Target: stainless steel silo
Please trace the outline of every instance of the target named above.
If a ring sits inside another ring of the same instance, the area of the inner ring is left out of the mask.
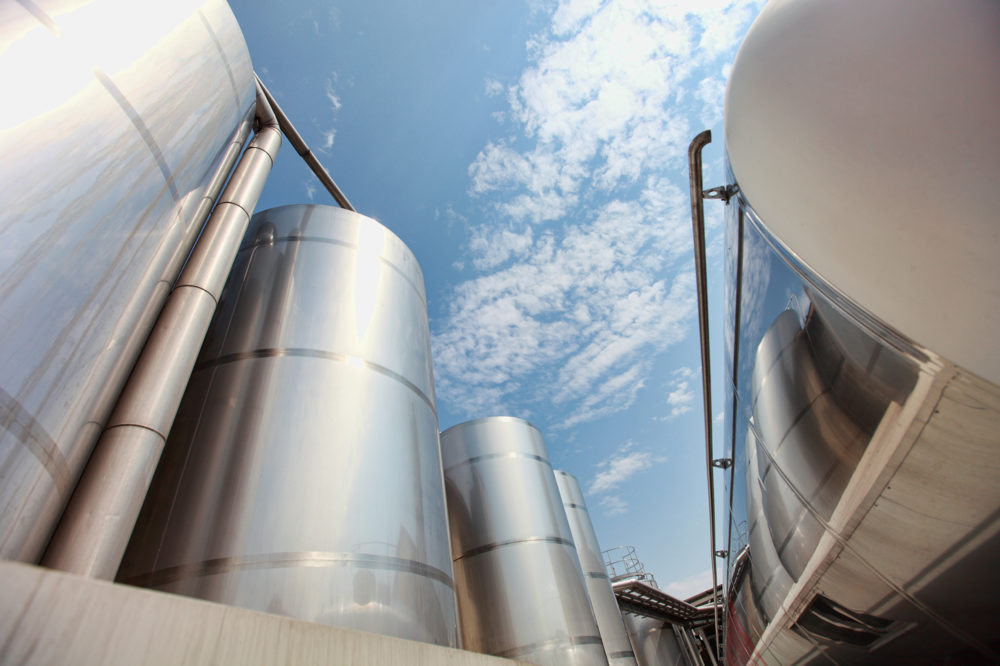
[[[569,524],[591,603],[598,625],[608,660],[611,665],[635,666],[636,660],[604,563],[601,549],[578,480],[573,476],[561,470],[554,470],[555,478]]]
[[[511,417],[491,417],[459,424],[440,434],[463,644],[465,649],[547,665],[608,664],[601,639],[589,601],[573,539],[541,433],[527,421]]]
[[[423,279],[414,256],[396,236],[373,220],[344,209],[301,204],[268,210],[254,216],[232,271],[118,577],[120,581],[316,622],[456,647],[456,615]]]
[[[241,144],[249,131],[255,92],[249,53],[234,16],[224,0],[184,0],[162,3],[97,2],[5,3],[0,24],[0,78],[4,99],[0,113],[0,173],[2,249],[0,253],[0,482],[0,558],[36,561],[44,548],[152,324],[195,239],[210,203],[204,195],[224,182],[228,147]]]
[[[635,653],[639,666],[685,666],[689,664],[670,624],[663,621],[626,612],[624,619]]]

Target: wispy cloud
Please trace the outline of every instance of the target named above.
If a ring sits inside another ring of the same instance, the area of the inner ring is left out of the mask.
[[[616,495],[609,495],[604,497],[599,501],[598,505],[604,515],[610,517],[624,514],[627,510],[627,503],[620,497]]]
[[[665,461],[665,458],[655,456],[650,452],[637,449],[633,443],[629,442],[622,446],[613,454],[597,465],[600,470],[595,476],[588,488],[588,494],[599,494],[611,491],[640,472],[651,467],[656,463]]]
[[[508,259],[522,257],[533,245],[533,234],[530,228],[517,232],[507,229],[496,230],[488,227],[478,227],[472,231],[472,236],[468,244],[474,267],[480,270],[488,270],[505,263]]]
[[[328,78],[326,85],[325,94],[333,111],[338,111],[341,107],[341,102],[339,97],[335,92],[333,86],[333,80]]]
[[[663,587],[663,591],[672,596],[679,599],[685,599],[706,591],[712,589],[712,575],[710,569],[706,569],[695,574],[684,578],[672,581]]]
[[[692,384],[696,377],[696,372],[689,367],[682,367],[673,371],[668,387],[668,391],[666,402],[670,410],[666,416],[658,417],[658,420],[667,420],[675,418],[691,411],[696,397],[695,388]]]
[[[685,248],[678,240],[677,224],[664,221],[683,218],[672,208],[687,206],[681,195],[665,183],[650,183],[657,190],[637,203],[610,202],[595,213],[592,220],[560,231],[474,231],[472,235],[473,263],[478,269],[495,268],[455,287],[445,325],[434,336],[434,351],[440,396],[471,415],[489,401],[482,394],[494,395],[497,410],[512,400],[570,407],[561,424],[566,427],[630,407],[648,369],[645,357],[679,340],[693,311],[693,278],[687,271],[671,276],[662,273]],[[541,372],[547,379],[543,386],[533,375]]]
[[[549,29],[528,40],[529,63],[512,86],[490,78],[484,83],[487,95],[507,95],[503,126],[509,134],[487,142],[469,167],[469,195],[480,205],[489,224],[469,227],[464,266],[475,269],[473,277],[453,287],[445,317],[433,321],[438,397],[453,409],[474,417],[515,404],[519,411],[538,404],[549,417],[548,428],[569,428],[630,408],[649,379],[653,357],[684,337],[694,312],[694,280],[687,263],[691,240],[684,158],[693,120],[718,111],[725,62],[754,12],[731,2],[691,2],[667,7],[644,1],[565,0],[555,8]],[[672,414],[691,410],[691,387],[676,385],[667,400]]]
[[[334,85],[337,75],[335,71],[331,77],[326,81],[325,94],[329,104],[331,122],[335,124],[338,113],[342,105],[340,98],[335,92]],[[323,152],[328,152],[334,144],[336,133],[336,128],[332,126],[325,129],[321,129],[321,142],[317,149]]]
[[[484,85],[485,93],[491,97],[502,95],[504,91],[504,87],[498,80],[491,78],[487,78]]]

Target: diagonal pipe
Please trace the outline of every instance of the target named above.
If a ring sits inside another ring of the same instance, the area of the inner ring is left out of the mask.
[[[279,126],[291,145],[302,158],[339,205],[343,208],[352,211],[356,211],[347,198],[340,189],[312,151],[261,80],[257,75],[257,84],[274,112]]]
[[[281,143],[281,129],[261,87],[257,86],[256,116],[259,127],[229,181],[151,333],[42,560],[42,565],[108,581],[115,576],[137,519],[185,389],[216,308],[218,299]]]

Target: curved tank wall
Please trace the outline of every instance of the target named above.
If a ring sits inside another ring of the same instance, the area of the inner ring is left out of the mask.
[[[988,596],[1000,583],[994,561],[1000,551],[996,449],[1000,407],[1000,389],[898,336],[788,255],[767,231],[754,209],[739,195],[727,219],[727,240],[738,262],[729,264],[726,335],[730,350],[729,414],[725,434],[734,462],[730,485],[728,638],[732,647],[726,657],[740,663],[761,659],[789,664],[819,652],[853,663],[962,660],[964,651],[978,651],[995,659],[997,604]],[[745,548],[749,548],[749,578],[733,586],[733,573]],[[858,617],[846,635],[832,618],[846,611]]]
[[[588,512],[583,494],[578,481],[575,477],[561,470],[554,470],[558,490],[565,510],[585,581],[588,593],[610,665],[628,666],[637,664],[623,621],[621,613],[605,567],[600,546]]]
[[[671,626],[662,621],[629,613],[625,613],[623,618],[636,655],[639,666],[687,666],[688,662],[681,649]]]
[[[4,242],[0,255],[0,446],[0,558],[38,560],[165,297],[199,231],[196,212],[230,142],[254,105],[254,81],[248,51],[232,12],[223,0],[193,0],[150,4],[98,0],[92,3],[6,3],[0,25],[0,87],[5,91],[0,116],[0,189],[3,193],[0,227]]]
[[[725,103],[726,150],[741,191],[769,229],[805,266],[909,339],[997,385],[1000,381],[1000,358],[994,343],[1000,322],[1000,263],[995,260],[1000,241],[996,217],[1000,171],[1000,132],[996,131],[1000,92],[1000,3],[977,0],[898,0],[833,2],[798,0],[767,4],[751,28],[734,60]]]
[[[541,433],[527,421],[511,417],[489,417],[457,425],[440,434],[464,649],[546,665],[608,664],[599,631],[589,602],[573,540]]]
[[[397,237],[373,220],[338,207],[299,205],[266,210],[254,216],[232,271],[118,577],[120,581],[321,623],[457,647],[457,626],[423,280],[414,256]]]

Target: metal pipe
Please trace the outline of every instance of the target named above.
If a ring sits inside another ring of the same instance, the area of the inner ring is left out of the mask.
[[[685,662],[691,666],[700,666],[704,663],[699,653],[692,643],[689,628],[674,624],[670,625],[673,630],[674,634],[681,646],[682,651],[685,655]]]
[[[271,108],[272,108],[282,131],[296,151],[304,160],[323,185],[341,207],[352,211],[356,210],[333,180],[328,172],[319,161],[266,87],[258,75],[257,82]]]
[[[719,662],[717,661],[716,656],[712,654],[711,646],[706,636],[703,628],[696,629],[696,634],[700,637],[703,644],[705,645],[707,653],[711,662],[711,666],[719,666]],[[716,636],[716,643],[717,647],[720,645],[718,633]],[[719,659],[721,659],[720,655]]]
[[[170,296],[114,410],[42,561],[42,565],[96,578],[112,579],[117,571],[192,370],[213,315],[226,278],[281,143],[280,127],[262,91],[258,86],[256,116],[261,126],[240,160]]]
[[[718,587],[716,567],[715,514],[714,499],[712,423],[709,334],[703,196],[701,152],[704,146],[711,142],[711,130],[705,130],[693,139],[689,147],[689,171],[692,214],[695,268],[696,274],[702,374],[706,463],[708,487],[712,581],[713,587],[713,611],[717,651],[721,649],[721,633],[719,629],[718,604]]]

